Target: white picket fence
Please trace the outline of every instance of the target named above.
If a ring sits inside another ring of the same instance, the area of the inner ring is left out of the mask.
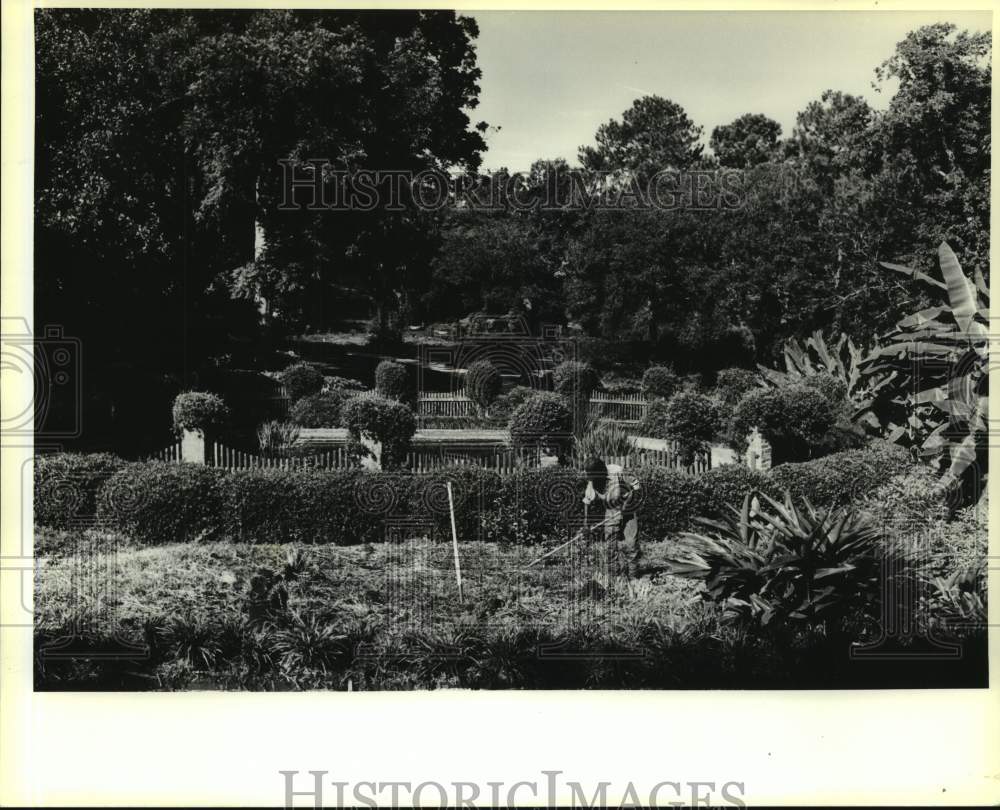
[[[246,469],[280,469],[284,470],[301,469],[335,469],[348,467],[350,464],[345,447],[337,447],[322,451],[312,455],[299,457],[279,457],[263,456],[245,451],[234,449],[216,442],[214,443],[211,458],[214,467],[237,470]]]
[[[591,416],[600,417],[622,422],[635,423],[642,422],[649,404],[642,394],[618,394],[610,395],[597,393],[591,396],[589,410]],[[418,397],[418,416],[468,417],[477,415],[478,411],[473,402],[463,391],[457,392],[421,392]]]
[[[144,460],[155,460],[169,462],[181,462],[181,442],[178,441],[144,458]]]

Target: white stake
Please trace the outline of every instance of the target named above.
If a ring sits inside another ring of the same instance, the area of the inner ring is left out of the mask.
[[[449,500],[450,515],[453,539],[454,560],[459,598],[460,602],[464,601],[463,596],[461,573],[459,551],[451,482],[449,480],[446,484]]]

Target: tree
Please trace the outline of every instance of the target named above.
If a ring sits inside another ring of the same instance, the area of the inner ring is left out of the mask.
[[[681,106],[670,100],[655,95],[638,98],[630,108],[623,113],[621,121],[611,120],[599,127],[596,134],[597,147],[583,146],[579,152],[579,160],[586,169],[593,171],[627,171],[640,180],[647,180],[662,170],[683,170],[692,167],[702,155],[703,147],[700,143],[702,128],[691,121]]]
[[[779,123],[761,114],[744,114],[729,124],[716,127],[711,134],[710,147],[722,167],[746,169],[759,164],[768,162],[779,156],[781,128]]]

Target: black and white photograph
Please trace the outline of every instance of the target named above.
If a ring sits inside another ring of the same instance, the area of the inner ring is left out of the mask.
[[[30,374],[29,398],[5,409],[4,439],[34,446],[23,472],[27,576],[32,592],[33,692],[422,692],[452,690],[985,690],[989,684],[987,633],[992,11],[935,11],[560,11],[431,9],[39,8],[33,9],[33,311],[3,313],[3,375]]]

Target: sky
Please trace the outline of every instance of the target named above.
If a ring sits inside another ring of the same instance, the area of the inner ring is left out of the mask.
[[[470,13],[479,24],[478,61],[483,72],[479,107],[472,111],[472,120],[490,123],[483,169],[527,170],[535,159],[563,157],[575,165],[578,147],[592,143],[597,126],[621,115],[637,97],[655,93],[679,103],[695,123],[704,127],[706,144],[713,126],[729,123],[743,113],[762,113],[780,122],[785,136],[790,135],[797,113],[828,88],[863,96],[877,109],[885,109],[896,87],[887,85],[880,94],[873,87],[875,67],[893,54],[896,43],[916,27],[936,22],[953,22],[960,29],[991,30],[991,12],[604,12],[490,11]]]

